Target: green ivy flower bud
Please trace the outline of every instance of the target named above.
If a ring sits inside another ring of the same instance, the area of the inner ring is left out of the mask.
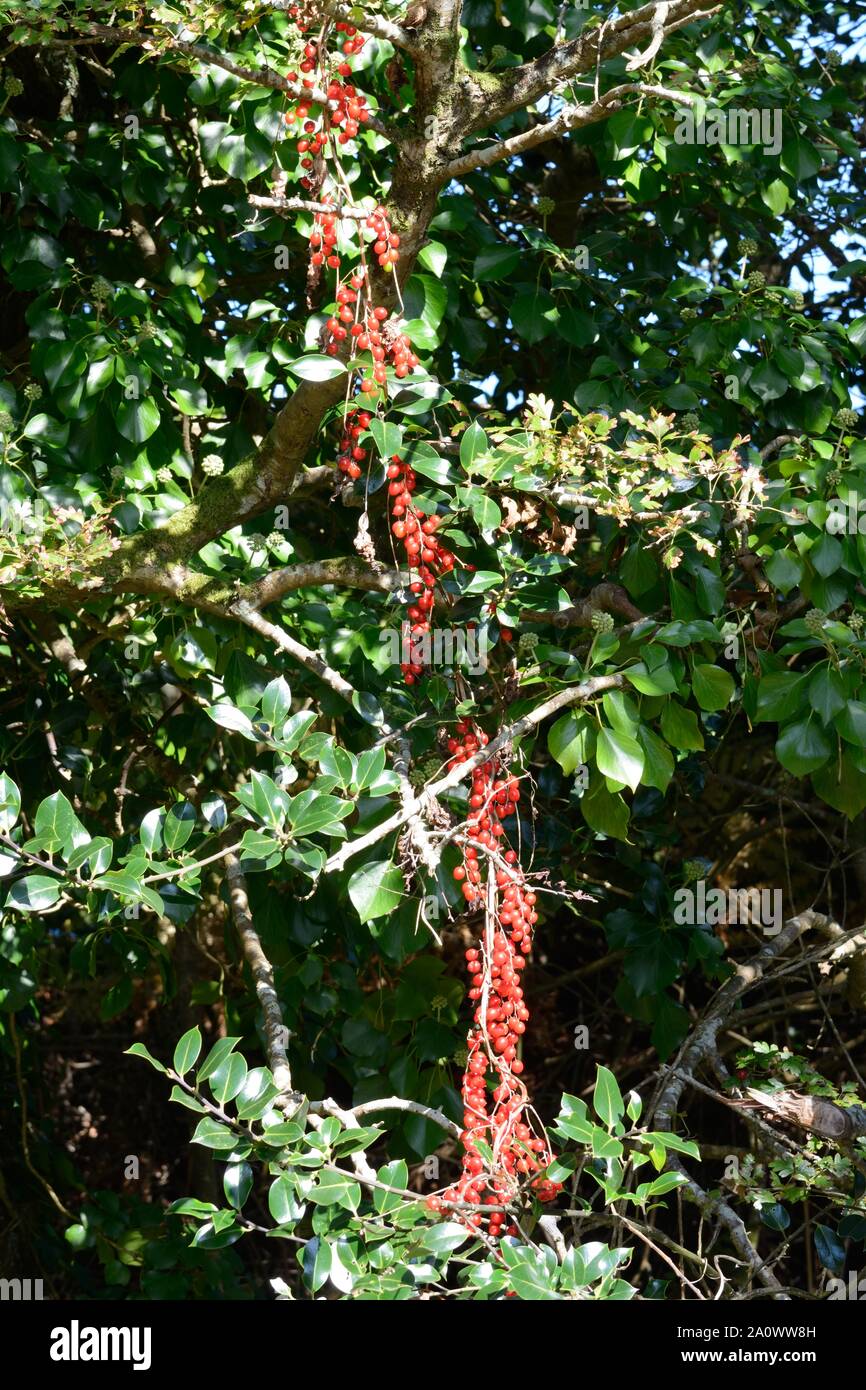
[[[750,290],[757,291],[763,289],[766,284],[766,277],[761,271],[752,271],[747,278],[747,283]]]
[[[490,59],[493,64],[503,62],[508,56],[508,49],[504,46],[500,44],[496,44],[491,47],[490,54]]]
[[[537,634],[530,632],[524,632],[520,634],[518,642],[518,652],[522,655],[531,656],[535,651],[539,643],[539,638]]]
[[[840,429],[851,430],[857,427],[858,421],[858,416],[856,412],[848,408],[842,408],[836,414],[835,419],[835,423]]]
[[[683,867],[683,876],[686,883],[700,880],[704,872],[704,866],[700,860],[689,860],[684,862]]]
[[[251,533],[246,538],[253,553],[266,549],[267,543],[266,537],[260,533]]]
[[[24,90],[24,83],[16,76],[10,75],[5,79],[4,86],[7,97],[14,98],[23,94]]]
[[[538,197],[536,204],[537,210],[542,216],[547,216],[554,212],[556,205],[555,200],[547,196]]]
[[[744,237],[739,239],[738,244],[738,251],[741,256],[750,257],[755,255],[759,249],[757,241],[751,237]]]
[[[834,469],[827,472],[826,481],[829,486],[834,487],[838,486],[842,478],[842,472],[838,469]]]
[[[826,612],[819,608],[812,608],[805,614],[804,621],[807,631],[814,635],[819,636],[823,634],[823,627],[827,617]]]
[[[793,308],[800,311],[804,306],[805,300],[803,293],[798,290],[793,292],[791,301]]]
[[[113,287],[109,281],[101,276],[94,278],[91,294],[94,303],[103,303],[109,299],[113,293]]]
[[[828,67],[835,68],[839,66],[842,62],[843,55],[839,50],[831,49],[825,54],[825,61]]]
[[[6,409],[0,409],[0,433],[7,435],[10,433],[13,427],[13,417]]]
[[[858,638],[862,635],[864,628],[864,618],[860,613],[852,612],[847,619],[847,624],[852,631]]]
[[[692,306],[686,305],[681,310],[681,319],[684,321],[691,321],[697,318],[698,314],[697,309]]]
[[[111,468],[110,473],[111,481],[114,483],[119,483],[124,481],[125,477],[125,471],[123,467],[119,465],[116,465]]]
[[[224,465],[222,460],[217,454],[209,454],[202,461],[202,470],[206,476],[213,477],[221,475],[224,469]]]
[[[28,382],[24,389],[24,396],[29,402],[34,402],[40,399],[43,393],[41,385],[36,382]]]
[[[156,325],[152,322],[148,320],[141,327],[139,331],[139,336],[141,340],[152,340],[156,338],[158,333]]]
[[[614,625],[614,621],[613,616],[609,613],[596,610],[592,613],[591,620],[591,624],[594,630],[601,634],[612,632]]]
[[[266,542],[269,549],[275,549],[285,542],[285,538],[284,533],[280,531],[273,531],[266,537]]]
[[[687,412],[681,419],[680,424],[682,433],[691,433],[699,428],[700,422],[698,415],[693,412]]]
[[[156,477],[158,481],[164,484],[168,484],[172,481],[173,475],[171,469],[167,466],[163,466],[158,469],[156,473]]]

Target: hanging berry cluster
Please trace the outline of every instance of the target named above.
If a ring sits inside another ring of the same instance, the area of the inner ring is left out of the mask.
[[[413,597],[407,611],[410,636],[409,661],[400,664],[405,684],[412,686],[425,671],[423,640],[431,631],[430,619],[434,603],[436,581],[454,568],[455,556],[437,539],[436,532],[442,521],[437,514],[429,515],[415,506],[412,498],[417,482],[414,470],[395,453],[387,468],[388,492],[391,504],[391,529],[394,539],[403,545],[411,576],[410,591]]]
[[[517,1054],[529,1017],[520,980],[532,942],[532,930],[538,919],[535,894],[527,887],[515,850],[500,847],[506,832],[502,822],[515,814],[521,796],[518,778],[503,774],[495,757],[473,770],[463,864],[453,870],[469,909],[485,908],[485,928],[479,944],[466,950],[469,998],[475,1005],[462,1088],[464,1110],[462,1140],[464,1151],[462,1173],[456,1184],[429,1201],[435,1211],[459,1203],[485,1208],[506,1206],[526,1183],[542,1203],[555,1198],[562,1186],[541,1175],[552,1157],[545,1138],[535,1135],[528,1121],[528,1094],[521,1078],[524,1066]],[[449,768],[469,760],[488,744],[488,736],[462,720],[448,742]],[[485,1227],[490,1236],[517,1233],[501,1210],[472,1212],[463,1205],[453,1215],[475,1229]],[[479,855],[488,863],[483,872]]]
[[[338,468],[351,479],[355,480],[361,476],[361,464],[366,460],[368,452],[359,442],[360,437],[369,427],[372,418],[369,412],[358,409],[348,410],[343,419],[343,433],[341,438]]]
[[[284,119],[295,132],[304,188],[335,210],[316,211],[310,238],[310,298],[324,267],[336,271],[336,309],[327,322],[322,341],[323,351],[335,357],[349,335],[357,359],[369,354],[369,365],[359,370],[360,390],[369,396],[387,384],[387,366],[392,366],[396,377],[403,378],[413,371],[419,360],[399,321],[390,317],[388,309],[376,301],[370,271],[369,240],[377,266],[386,273],[393,272],[400,258],[400,236],[392,229],[386,208],[380,205],[367,214],[342,208],[352,202],[351,184],[341,165],[340,150],[357,137],[371,118],[366,96],[347,79],[353,75],[349,59],[362,51],[366,39],[348,22],[316,19],[311,6],[299,3],[288,10],[303,35],[315,22],[321,25],[317,36],[306,40],[298,70],[287,73],[287,82],[299,90]],[[358,262],[347,276],[342,271],[339,241],[340,228],[355,228]],[[337,58],[328,51],[330,38],[335,35],[341,51]]]

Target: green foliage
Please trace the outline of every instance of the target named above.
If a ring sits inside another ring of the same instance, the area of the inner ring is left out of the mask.
[[[420,110],[415,58],[372,36],[355,72],[375,118],[346,155],[354,208],[387,204],[409,250],[399,294],[382,281],[422,361],[371,397],[363,476],[353,483],[334,469],[354,368],[324,351],[323,326],[336,307],[332,272],[307,276],[313,211],[272,205],[306,194],[282,76],[300,61],[304,39],[279,6],[195,3],[137,7],[45,0],[36,8],[1,3],[0,190],[6,210],[0,260],[0,584],[3,590],[0,816],[0,1047],[16,1117],[1,1168],[53,1219],[40,1172],[75,1212],[51,1258],[83,1297],[217,1298],[259,1294],[273,1236],[298,1257],[292,1292],[402,1301],[424,1292],[475,1299],[624,1298],[643,1288],[624,1250],[590,1238],[598,1214],[643,1219],[700,1159],[692,1141],[640,1126],[641,1106],[613,1077],[667,1063],[754,935],[674,919],[674,894],[695,877],[733,871],[716,842],[717,789],[727,775],[802,813],[837,857],[795,900],[845,902],[866,800],[864,308],[862,112],[864,61],[848,41],[860,7],[755,6],[678,28],[642,70],[617,51],[599,64],[600,91],[631,80],[690,94],[700,110],[780,112],[781,148],[679,141],[677,101],[636,90],[613,115],[454,175],[440,161],[472,155],[588,99],[585,73],[498,115],[515,72],[600,19],[575,6],[465,0],[460,33],[465,88],[485,95],[475,129],[452,139],[461,101],[432,81],[436,109]],[[565,1145],[551,1171],[576,1215],[565,1258],[540,1241],[537,1203],[497,1252],[408,1193],[444,1136],[425,1108],[459,1126],[467,1015],[458,949],[469,939],[448,831],[467,818],[467,784],[449,785],[423,807],[434,860],[402,820],[408,800],[444,774],[443,738],[463,716],[491,734],[516,725],[504,756],[526,790],[513,838],[538,890],[539,966],[526,990],[541,1041],[525,1040],[526,1069],[544,1117],[567,1090],[552,1131]],[[122,1198],[67,1159],[38,1037],[79,1008],[84,1023],[164,1074],[196,1147],[220,1165],[216,1196],[174,1198],[185,1129],[167,1137],[165,1194]],[[421,505],[456,559],[438,594],[438,627],[477,638],[484,669],[458,656],[408,687],[391,653],[407,609],[387,514],[387,462],[398,452],[413,468]],[[839,1240],[863,1238],[851,1160],[828,1149],[789,1169],[757,1160],[734,1195],[747,1210],[754,1178],[767,1231],[787,1231],[794,1201],[823,1200],[814,1246],[827,1269],[840,1268]],[[254,975],[234,929],[225,855],[236,855],[285,1026],[300,1111],[279,1110]],[[574,997],[553,987],[602,960],[604,1025],[594,1031],[590,1074],[569,1056]],[[333,1094],[347,1107],[392,1097],[415,1105],[354,1129],[320,1107]],[[787,874],[817,853],[781,836]]]

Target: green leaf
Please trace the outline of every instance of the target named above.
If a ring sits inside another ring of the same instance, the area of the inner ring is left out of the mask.
[[[580,800],[580,807],[587,824],[597,832],[616,839],[627,840],[629,809],[619,794],[610,793],[603,780],[599,779]]]
[[[139,445],[146,443],[159,427],[161,418],[157,402],[150,397],[145,396],[138,400],[122,400],[118,406],[115,419],[119,432],[132,443]]]
[[[303,1215],[305,1208],[303,1203],[299,1201],[291,1178],[285,1173],[275,1178],[269,1189],[268,1198],[268,1206],[270,1214],[279,1225],[286,1225],[295,1224]]]
[[[844,710],[835,718],[834,723],[836,729],[843,739],[859,748],[866,748],[866,703],[855,700],[848,700]]]
[[[167,1072],[167,1068],[155,1058],[152,1055],[143,1043],[137,1042],[126,1049],[124,1055],[138,1056],[144,1058],[153,1067],[158,1071],[164,1074]]]
[[[606,777],[620,785],[628,785],[634,791],[640,783],[644,768],[644,754],[640,743],[631,736],[602,727],[598,732],[596,744],[596,760],[598,768]]]
[[[655,788],[661,792],[665,792],[672,778],[675,766],[673,757],[667,745],[652,731],[641,724],[637,731],[637,737],[644,754],[644,767],[641,778],[642,784]]]
[[[194,828],[196,819],[196,809],[190,802],[183,801],[173,804],[166,813],[162,829],[163,839],[166,849],[172,854],[183,847],[190,837]]]
[[[246,184],[269,167],[274,157],[272,143],[257,130],[247,133],[239,133],[231,132],[222,139],[217,156],[217,164],[230,176]]]
[[[250,719],[244,712],[228,701],[221,701],[216,704],[205,707],[205,711],[214,722],[230,731],[239,733],[256,743],[260,739],[254,729]]]
[[[547,291],[534,289],[519,292],[512,300],[509,311],[512,323],[517,334],[528,344],[534,344],[540,341],[551,332],[557,315],[556,303]]]
[[[227,1056],[209,1073],[208,1082],[214,1099],[222,1108],[239,1094],[243,1087],[247,1074],[247,1063],[241,1054],[232,1053]]]
[[[842,564],[844,552],[841,541],[834,536],[825,533],[812,548],[809,552],[809,557],[815,569],[823,578],[827,578],[838,570]]]
[[[733,697],[735,686],[733,678],[725,669],[709,664],[695,664],[692,674],[692,689],[698,704],[704,711],[717,711],[725,708]]]
[[[312,354],[288,363],[288,370],[295,376],[305,381],[320,382],[333,380],[345,374],[347,369],[344,363],[336,358],[321,354]]]
[[[469,1238],[469,1232],[465,1226],[456,1222],[444,1222],[432,1226],[424,1235],[421,1243],[424,1249],[438,1255],[449,1255],[463,1244]]]
[[[619,1086],[613,1073],[606,1067],[599,1065],[597,1069],[597,1076],[593,1096],[593,1107],[597,1115],[608,1128],[613,1128],[625,1112],[625,1104]]]
[[[809,682],[808,691],[810,704],[825,724],[829,724],[834,717],[845,709],[847,703],[845,682],[837,669],[828,664],[819,667]]]
[[[788,725],[781,733],[775,744],[776,756],[784,768],[796,776],[801,777],[813,772],[824,764],[833,751],[833,746],[817,720],[808,718]]]
[[[18,880],[11,886],[6,901],[7,906],[21,910],[39,913],[47,910],[55,905],[61,896],[62,882],[45,875],[33,874]]]
[[[202,1038],[198,1027],[193,1027],[182,1036],[176,1046],[173,1059],[173,1069],[179,1075],[185,1075],[195,1064],[200,1054],[202,1045]]]
[[[14,826],[20,813],[21,803],[20,791],[14,781],[4,773],[0,775],[0,833],[8,834]]]
[[[249,1163],[244,1161],[227,1164],[223,1176],[223,1186],[226,1197],[232,1207],[239,1212],[243,1207],[251,1192],[253,1181],[253,1170]]]
[[[41,803],[37,810],[34,820],[35,835],[44,838],[44,848],[50,851],[64,850],[67,846],[71,847],[76,828],[79,824],[72,805],[62,792],[56,792]]]
[[[331,1250],[329,1245],[318,1237],[314,1237],[305,1245],[303,1255],[303,1268],[305,1281],[313,1292],[317,1292],[327,1281],[331,1267]]]
[[[220,1065],[241,1039],[240,1037],[225,1037],[217,1040],[202,1065],[198,1068],[197,1079],[199,1083],[209,1078]]]
[[[801,582],[804,568],[802,558],[788,547],[773,552],[764,565],[765,574],[772,584],[784,594],[788,593]]]
[[[318,1206],[327,1206],[338,1205],[352,1212],[356,1211],[361,1201],[361,1187],[356,1181],[341,1173],[327,1171],[322,1173],[315,1188],[310,1191],[309,1200]]]
[[[473,422],[462,434],[460,444],[460,462],[466,472],[471,474],[477,459],[489,451],[489,444],[485,431],[477,422]]]
[[[348,889],[349,897],[358,912],[361,922],[365,923],[396,911],[399,907],[405,892],[402,872],[390,861],[382,861],[364,867],[356,871],[349,880]]]
[[[764,187],[761,192],[761,197],[763,201],[773,214],[777,216],[781,215],[791,203],[791,196],[787,185],[784,180],[777,178]]]
[[[473,279],[482,282],[488,282],[506,278],[519,266],[523,253],[520,247],[498,244],[485,247],[476,255],[473,270]]]
[[[371,420],[369,428],[380,456],[382,460],[387,462],[393,455],[398,454],[402,455],[404,446],[403,441],[404,432],[402,427],[391,422],[382,421],[377,416]]]
[[[823,1266],[828,1269],[836,1276],[841,1276],[844,1271],[846,1256],[845,1246],[834,1231],[826,1225],[819,1222],[815,1225],[813,1237],[816,1251]]]
[[[408,1185],[408,1169],[405,1160],[399,1159],[388,1163],[377,1171],[377,1180],[389,1187],[399,1188],[405,1190]],[[404,1199],[395,1193],[376,1188],[372,1193],[375,1210],[380,1214],[387,1214],[400,1206]]]
[[[112,842],[106,837],[100,836],[79,845],[66,856],[67,865],[72,870],[82,870],[86,866],[91,877],[95,877],[105,872],[110,867],[113,850]]]
[[[261,709],[264,720],[275,730],[283,723],[291,705],[291,689],[283,677],[279,676],[269,683],[262,694],[261,703]]]
[[[270,1103],[279,1093],[278,1087],[274,1084],[271,1072],[265,1067],[253,1068],[247,1073],[240,1091],[235,1098],[235,1108],[239,1119],[247,1121],[261,1118],[269,1107]]]
[[[666,741],[675,748],[686,751],[701,750],[704,746],[703,736],[699,727],[697,717],[693,711],[684,707],[673,699],[669,699],[662,710],[661,719],[661,730]]]
[[[838,760],[833,758],[811,776],[813,787],[823,801],[846,816],[849,820],[853,820],[866,809],[866,773],[855,765],[851,751],[846,747]]]
[[[547,743],[548,750],[567,775],[575,771],[577,767],[586,764],[591,748],[588,737],[590,729],[590,723],[586,715],[569,711],[553,724],[548,732]]]
[[[808,675],[785,670],[772,673],[762,678],[758,685],[755,722],[764,721],[784,722],[792,717],[805,706]]]
[[[192,1137],[189,1142],[197,1144],[210,1149],[221,1151],[231,1151],[237,1145],[237,1137],[230,1129],[208,1116],[202,1119],[197,1126]]]
[[[294,834],[298,837],[307,836],[322,830],[332,830],[354,809],[351,802],[310,789],[291,799],[288,810],[288,818]]]

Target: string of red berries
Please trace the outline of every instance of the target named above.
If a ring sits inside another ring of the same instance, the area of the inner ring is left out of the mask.
[[[341,438],[338,464],[339,470],[353,480],[360,478],[362,470],[360,465],[366,460],[368,452],[359,442],[359,438],[369,427],[372,418],[369,412],[357,409],[351,409],[345,415],[343,421],[343,433]]]
[[[459,1203],[486,1208],[507,1206],[528,1182],[538,1201],[549,1202],[561,1191],[561,1185],[541,1175],[553,1158],[545,1138],[534,1133],[528,1121],[529,1097],[521,1077],[525,1066],[516,1053],[530,1016],[520,979],[532,944],[532,929],[537,922],[536,894],[527,887],[515,849],[500,850],[499,841],[505,836],[504,820],[515,814],[521,796],[518,778],[501,774],[499,760],[494,758],[473,770],[462,865],[453,870],[469,909],[485,907],[485,929],[479,945],[467,949],[468,997],[476,1006],[467,1042],[467,1060],[462,1084],[464,1157],[460,1179],[442,1194],[427,1201],[434,1211]],[[488,736],[463,720],[448,743],[449,768],[469,760],[489,743]],[[453,1215],[475,1229],[485,1228],[491,1237],[518,1233],[501,1210],[469,1212],[457,1208]],[[482,875],[479,854],[487,860],[486,880]]]
[[[413,597],[407,611],[410,637],[409,661],[400,664],[405,684],[412,686],[424,672],[424,639],[431,629],[430,616],[435,602],[434,591],[437,580],[454,569],[455,557],[438,539],[436,533],[441,521],[439,515],[429,514],[415,506],[412,498],[417,482],[414,470],[395,453],[389,462],[386,472],[391,510],[391,532],[395,539],[403,545],[410,574],[410,591]]]
[[[387,210],[380,204],[366,220],[365,226],[374,233],[376,238],[373,249],[379,264],[384,269],[389,269],[399,261],[400,237],[392,231]]]

